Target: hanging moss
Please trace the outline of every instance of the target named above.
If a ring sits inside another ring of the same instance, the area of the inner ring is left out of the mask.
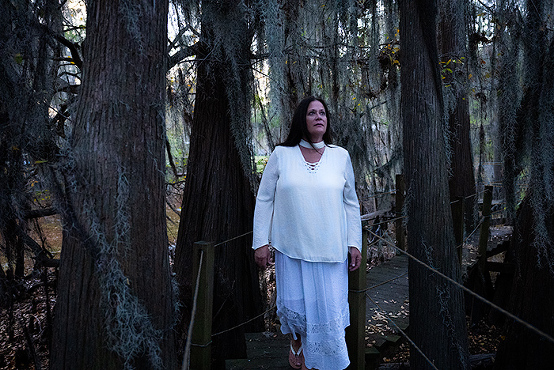
[[[537,250],[539,267],[545,266],[549,268],[551,273],[554,274],[554,232],[547,225],[551,222],[548,218],[554,208],[554,79],[552,72],[554,65],[554,38],[544,50],[543,76],[538,107],[540,107],[537,122],[534,123],[534,136],[531,151],[531,186],[533,187],[531,205],[535,222],[535,239],[534,243]]]
[[[515,191],[515,180],[517,176],[516,169],[516,141],[517,131],[516,127],[517,107],[521,97],[519,94],[520,88],[519,82],[516,73],[520,59],[519,51],[520,33],[518,27],[513,26],[513,32],[503,32],[499,35],[504,39],[501,45],[503,57],[501,61],[498,88],[498,111],[499,135],[502,154],[502,159],[504,166],[504,188],[506,193],[507,209],[507,216],[508,220],[514,220],[515,216],[516,198]]]
[[[392,177],[399,169],[401,135],[398,116],[398,69],[393,67],[384,71],[379,62],[379,44],[385,40],[380,28],[386,18],[392,37],[390,43],[397,35],[396,3],[387,1],[385,12],[379,11],[376,0],[362,3],[355,1],[317,1],[302,3],[287,3],[286,8],[279,8],[276,1],[267,0],[258,2],[264,5],[265,32],[268,48],[272,108],[281,110],[281,125],[287,126],[296,103],[305,95],[317,95],[326,99],[333,115],[336,143],[349,150],[360,184],[364,184],[374,176],[384,180],[380,186],[393,187]]]
[[[147,310],[133,291],[129,279],[125,275],[118,259],[125,255],[130,246],[130,226],[128,206],[129,196],[129,186],[124,169],[120,167],[116,200],[117,206],[113,239],[109,240],[101,222],[95,214],[93,204],[85,204],[84,209],[92,243],[96,246],[96,274],[99,284],[101,296],[100,304],[104,317],[104,324],[109,348],[122,358],[126,369],[132,369],[134,359],[138,356],[146,353],[153,369],[162,369],[161,352],[159,342],[163,335],[161,330],[155,329]]]

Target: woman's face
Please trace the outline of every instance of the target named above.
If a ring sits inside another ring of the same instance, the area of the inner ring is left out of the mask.
[[[311,141],[315,143],[323,140],[323,136],[327,129],[327,115],[325,109],[323,105],[320,101],[314,100],[309,104],[306,115],[306,123],[308,132],[310,136]]]

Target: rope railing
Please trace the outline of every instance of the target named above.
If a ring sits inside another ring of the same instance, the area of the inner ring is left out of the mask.
[[[474,233],[479,230],[484,221],[484,217],[481,217],[477,225],[464,239],[463,244],[467,243],[469,239],[473,236]],[[394,218],[385,220],[378,223],[375,223],[370,226],[378,226],[399,220],[405,219],[407,217],[405,216],[401,216]],[[503,212],[503,210],[499,210],[497,211],[491,212],[491,216],[495,214]],[[374,241],[370,244],[373,244],[377,241]],[[394,247],[398,249],[395,244],[395,246]]]
[[[493,211],[488,215],[484,215],[480,218],[478,223],[476,227],[468,234],[464,240],[464,243],[467,242],[472,235],[481,227],[485,219],[485,217],[491,217],[491,219],[493,215],[501,214],[501,213],[505,212],[505,209],[501,209]]]
[[[251,322],[255,320],[264,315],[275,308],[275,305],[269,308],[269,309],[253,318],[246,321],[231,328],[222,331],[217,333],[212,334],[212,336],[216,336],[234,330]],[[246,236],[252,233],[254,231],[250,231],[228,239],[218,243],[213,246],[217,247]],[[400,275],[396,277],[376,285],[358,292],[366,292],[379,286],[402,277],[406,275],[407,273]],[[405,216],[400,216],[394,218],[388,219],[378,223],[372,224],[372,226],[377,226],[400,220],[405,218]],[[407,254],[389,241],[374,233],[370,231],[370,233],[376,236],[380,239],[384,241],[389,245],[400,251]],[[465,242],[479,229],[484,219],[485,218],[481,218],[480,222],[470,234],[465,238]],[[485,191],[482,191],[468,196],[465,198],[469,198],[478,195]],[[392,191],[384,193],[378,193],[379,195],[383,194],[387,194],[396,192],[396,190],[392,190]],[[491,213],[491,215],[498,212],[502,210]]]
[[[198,270],[196,278],[196,282],[191,313],[191,319],[189,325],[185,347],[182,366],[182,370],[188,370],[190,367],[190,357],[191,347],[206,347],[210,345],[212,341],[202,344],[198,344],[192,343],[192,335],[196,314],[198,301],[198,297],[200,285],[200,280],[202,272],[204,255],[204,251],[200,250]],[[212,338],[230,331],[234,330],[247,324],[263,316],[272,310],[275,309],[276,305],[274,305],[262,313],[228,329],[215,333],[211,334]],[[250,231],[228,239],[219,243],[213,245],[213,248],[244,237],[252,233],[252,231]]]
[[[268,309],[262,313],[252,318],[248,319],[248,320],[237,325],[222,331],[212,334],[212,338],[213,337],[229,332],[245,325],[263,316],[277,307],[276,306],[275,304]],[[214,248],[235,240],[239,239],[253,233],[253,231],[250,231],[234,237],[221,242],[214,245]]]
[[[212,338],[213,337],[229,332],[245,325],[265,315],[276,308],[276,304],[273,304],[272,306],[262,313],[244,322],[225,330],[212,334]]]
[[[357,290],[349,289],[349,292],[356,293],[366,293],[369,291],[378,287],[389,283],[399,279],[407,275],[409,273],[407,272],[402,274],[382,282],[378,284],[376,284],[372,286],[361,290]]]
[[[385,221],[379,221],[381,222],[371,224],[371,226],[378,226],[384,224],[385,224],[399,220],[403,219],[406,217],[404,216],[399,216],[394,218],[383,220]],[[385,218],[384,216],[383,218]]]
[[[362,198],[366,199],[370,199],[385,195],[394,194],[396,194],[397,189],[392,189],[392,190],[384,192],[377,192],[370,194],[367,195]]]
[[[217,247],[232,241],[236,240],[253,233],[253,231],[249,231],[245,233],[231,238],[224,241],[218,243],[213,246],[216,247]]]
[[[477,192],[463,197],[464,202],[466,200],[480,195],[486,191],[485,189],[482,190]],[[450,202],[451,205],[461,201],[461,199],[457,199]]]
[[[467,293],[500,312],[515,321],[519,323],[543,338],[553,343],[554,343],[554,337],[537,328],[531,324],[527,322],[508,311],[469,289],[458,282],[430,266],[409,253],[398,248],[394,244],[374,233],[369,230],[368,231],[372,234],[391,246],[401,253],[406,254],[410,258],[454,285],[465,291]]]
[[[463,243],[467,243],[467,242],[477,230],[479,230],[484,221],[485,218],[483,217],[481,217],[478,224],[465,238]]]
[[[397,250],[400,253],[404,254],[421,265],[477,299],[498,311],[514,321],[522,325],[541,337],[553,343],[554,343],[554,338],[550,335],[485,298],[462,285],[458,282],[425,263],[409,253],[399,248],[392,242],[366,228],[368,232],[378,239]],[[371,290],[406,276],[407,272],[360,291],[354,291],[357,293],[365,293],[366,297],[380,310],[385,313],[384,317],[400,332],[434,369],[438,369],[409,337],[379,305],[367,294]],[[200,254],[200,267],[195,290],[191,317],[183,361],[183,369],[189,369],[191,341],[191,335],[196,309],[196,302],[199,286],[199,281],[203,254]],[[230,328],[211,334],[212,338],[239,328],[252,322],[265,315],[276,308],[275,303],[272,306],[260,314]],[[215,247],[223,245],[251,234],[254,231],[249,231],[213,245]],[[472,232],[464,239],[464,243],[481,227],[487,214],[480,219],[478,224]],[[405,218],[405,216],[401,216],[382,221],[371,226],[376,226],[400,220]],[[478,196],[486,190],[484,190],[463,198],[468,199],[472,197]],[[397,191],[395,190],[389,192],[374,194],[376,196],[389,194],[393,194]],[[490,213],[489,217],[498,213],[505,212],[501,209]],[[458,200],[451,203],[460,201]]]
[[[406,272],[395,277],[374,285],[364,290],[367,291],[374,289],[378,287],[394,281],[399,279],[407,275],[409,273],[407,272]]]
[[[464,197],[464,200],[466,200],[474,197],[479,195],[484,192],[484,190],[479,192],[478,192]]]
[[[368,199],[375,198],[379,196],[387,195],[392,194],[396,194],[397,190],[398,189],[392,189],[392,190],[384,192],[377,192],[364,196],[364,199]],[[479,191],[475,193],[465,196],[464,195],[464,200],[470,199],[470,198],[478,196],[482,194],[487,190],[484,189]],[[490,186],[498,188],[499,187],[503,187],[502,183],[494,182],[486,186]],[[452,201],[451,204],[453,204],[460,201],[459,199]]]

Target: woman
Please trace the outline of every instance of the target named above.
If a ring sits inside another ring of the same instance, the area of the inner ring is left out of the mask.
[[[309,97],[301,101],[294,114],[289,134],[285,142],[275,148],[266,165],[257,196],[254,223],[253,246],[257,265],[265,269],[270,263],[270,244],[275,250],[276,287],[277,291],[277,313],[280,319],[282,332],[291,336],[289,363],[294,368],[310,368],[335,370],[347,368],[349,362],[343,330],[349,325],[348,292],[348,270],[356,270],[361,264],[361,224],[358,200],[355,190],[355,181],[350,157],[347,151],[331,144],[331,134],[330,119],[327,106],[321,98]]]

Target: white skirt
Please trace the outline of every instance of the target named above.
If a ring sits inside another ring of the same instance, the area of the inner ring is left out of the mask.
[[[276,289],[277,293],[277,311],[281,324],[281,330],[283,334],[291,334],[296,338],[296,334],[300,334],[304,354],[306,367],[322,370],[336,370],[345,368],[350,364],[345,339],[345,329],[349,324],[348,287],[348,269],[347,261],[342,263],[312,262],[291,258],[275,250]]]

